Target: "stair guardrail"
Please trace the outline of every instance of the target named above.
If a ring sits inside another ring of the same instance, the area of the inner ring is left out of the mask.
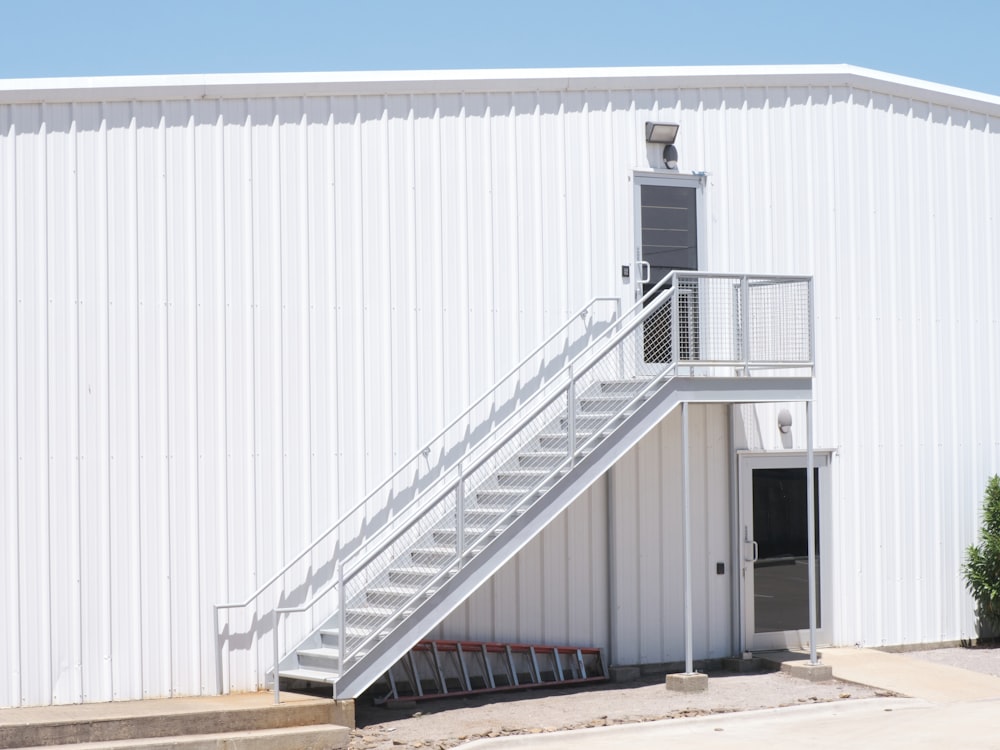
[[[217,685],[219,693],[224,692],[222,634],[220,630],[220,610],[246,609],[281,579],[297,564],[338,531],[350,520],[366,509],[368,505],[406,471],[430,454],[434,446],[471,415],[479,407],[495,398],[497,393],[533,363],[537,362],[537,357],[568,331],[570,327],[579,321],[587,321],[592,315],[597,306],[610,303],[614,309],[610,322],[599,333],[616,324],[621,317],[621,298],[614,296],[595,296],[571,316],[492,386],[407,460],[401,464],[387,477],[354,506],[341,516],[295,556],[243,600],[218,603],[213,606],[213,622],[216,644],[216,665]],[[304,611],[300,608],[285,608],[285,612]]]
[[[712,375],[720,368],[748,376],[755,370],[812,369],[814,361],[812,279],[799,276],[754,276],[673,271],[562,368],[546,388],[538,389],[494,428],[495,439],[479,441],[440,474],[444,482],[417,494],[362,545],[338,558],[335,578],[301,605],[273,610],[275,691],[281,654],[277,634],[282,614],[308,612],[336,590],[339,619],[338,653],[341,675],[450,576],[494,541],[519,513],[611,433],[615,425],[686,365],[691,374]],[[531,465],[535,454],[522,454],[533,479],[484,527],[469,529],[466,516],[468,510],[483,512],[483,502],[466,503],[466,498],[485,490],[511,461],[518,465],[519,451],[557,424],[556,438],[565,434],[566,447],[554,463]],[[392,564],[406,553],[414,566],[438,558],[437,569],[401,603],[367,616],[358,628],[362,634],[351,643],[347,616],[352,600],[368,586],[385,578]],[[435,530],[450,517],[455,520],[453,549],[420,551],[419,543],[433,544]],[[580,409],[585,394],[617,404],[613,411],[592,413]],[[581,432],[583,419],[590,427]]]

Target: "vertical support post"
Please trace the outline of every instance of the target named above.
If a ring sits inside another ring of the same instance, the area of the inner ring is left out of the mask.
[[[279,706],[280,702],[280,681],[278,672],[279,662],[279,639],[278,635],[279,613],[277,607],[272,612],[272,625],[273,663],[273,682],[274,704]]]
[[[615,542],[616,534],[615,511],[616,482],[614,467],[605,473],[606,544],[607,564],[607,625],[608,629],[607,664],[617,665],[617,641],[618,627],[617,623],[618,603],[616,581],[618,569],[616,562],[616,546]],[[556,658],[558,662],[558,652]]]
[[[618,355],[619,379],[625,380],[625,366],[624,341],[618,347]],[[621,300],[619,297],[616,301],[615,322],[615,333],[619,333],[622,327]]]
[[[567,390],[567,430],[568,452],[571,467],[575,462],[576,444],[576,384],[572,364],[568,369],[569,382]]]
[[[730,598],[733,615],[731,626],[732,649],[734,656],[742,655],[746,650],[745,625],[745,612],[743,598],[743,558],[741,541],[742,511],[739,494],[739,482],[738,477],[739,467],[736,443],[736,404],[729,403],[728,408],[728,432],[727,447],[729,458],[730,532],[730,575],[731,583]]]
[[[456,488],[456,550],[458,562],[458,567],[461,568],[465,549],[465,530],[464,526],[465,516],[465,505],[464,474],[461,460],[458,464],[458,482]]]
[[[816,528],[815,507],[813,429],[812,401],[806,401],[807,460],[806,458],[807,518],[807,529],[808,539],[807,544],[808,562],[810,653],[810,664],[817,665],[816,633],[817,617],[817,600],[815,545],[815,532]]]
[[[338,583],[338,662],[338,671],[341,676],[345,674],[347,656],[346,649],[347,638],[346,631],[346,598],[344,581],[343,562],[337,561],[335,573]]]
[[[808,281],[807,291],[808,297],[808,320],[809,342],[809,355],[811,366],[811,374],[815,375],[815,327],[814,304],[814,281],[811,276]]]
[[[688,402],[684,401],[682,405],[682,480],[683,508],[682,512],[684,569],[684,621],[685,643],[685,673],[689,674],[693,673],[693,637],[692,614],[691,545],[690,520],[690,481],[689,458],[689,429]]]
[[[744,376],[748,376],[750,372],[749,364],[750,360],[750,317],[749,294],[749,286],[748,277],[745,275],[741,277],[740,289],[741,318],[743,323],[742,328],[741,345],[743,358],[743,372]]]
[[[671,365],[679,366],[679,354],[680,350],[679,345],[679,320],[678,301],[680,284],[675,274],[673,282],[673,286],[669,293],[670,297],[670,344],[668,354],[668,371]]]

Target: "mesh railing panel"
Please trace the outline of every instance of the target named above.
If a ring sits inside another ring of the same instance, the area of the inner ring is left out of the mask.
[[[811,361],[811,351],[810,283],[804,281],[767,281],[748,284],[750,360],[763,363],[785,363],[794,364]]]

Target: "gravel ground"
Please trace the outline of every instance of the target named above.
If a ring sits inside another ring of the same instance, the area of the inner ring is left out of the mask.
[[[845,682],[812,683],[775,672],[739,674],[710,673],[709,689],[705,693],[685,694],[666,691],[662,677],[649,677],[636,682],[556,690],[538,690],[418,703],[394,709],[375,707],[359,699],[356,709],[357,728],[352,734],[350,750],[445,750],[477,738],[527,734],[720,713],[892,695],[888,692]],[[942,663],[1000,677],[1000,644],[979,647],[938,649],[904,652],[905,657]]]
[[[662,677],[648,678],[635,682],[557,690],[535,690],[471,698],[430,701],[394,709],[374,707],[359,700],[356,709],[357,728],[352,734],[350,750],[408,750],[412,748],[443,750],[478,738],[582,728],[812,703],[891,695],[868,687],[836,681],[812,683],[775,672],[738,674],[710,673],[709,688],[705,693],[685,694],[667,691]]]
[[[991,645],[961,648],[948,648],[903,652],[905,656],[957,667],[1000,677],[1000,645],[990,644]]]

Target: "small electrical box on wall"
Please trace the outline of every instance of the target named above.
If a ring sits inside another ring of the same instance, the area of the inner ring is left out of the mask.
[[[628,283],[630,278],[630,265],[621,265],[621,274],[622,280],[626,283]]]

